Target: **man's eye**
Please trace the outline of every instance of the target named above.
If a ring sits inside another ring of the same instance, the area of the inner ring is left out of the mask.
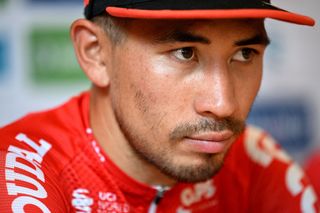
[[[255,54],[257,54],[257,51],[251,48],[244,48],[240,50],[236,52],[237,53],[233,56],[232,60],[235,61],[246,62],[251,61]]]
[[[195,52],[193,48],[191,47],[188,47],[184,48],[178,49],[173,52],[174,57],[175,57],[180,60],[184,61],[188,61],[193,60],[195,56]]]

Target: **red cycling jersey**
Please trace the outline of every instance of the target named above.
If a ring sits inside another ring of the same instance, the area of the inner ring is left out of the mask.
[[[305,164],[304,168],[306,172],[306,173],[310,179],[310,180],[313,185],[318,197],[320,196],[320,149],[317,149],[310,155]]]
[[[208,181],[200,183],[178,183],[170,189],[162,187],[152,187],[136,181],[128,176],[115,165],[104,152],[94,137],[89,125],[89,99],[90,93],[86,92],[81,95],[72,99],[65,105],[49,111],[31,114],[16,122],[1,129],[0,158],[0,212],[25,212],[29,213],[44,212],[83,212],[116,213],[135,212],[139,213],[148,212],[168,213],[237,212],[259,212],[263,213],[278,212],[319,212],[319,203],[314,192],[303,172],[276,144],[265,132],[253,127],[247,127],[245,131],[233,145],[220,172]]]

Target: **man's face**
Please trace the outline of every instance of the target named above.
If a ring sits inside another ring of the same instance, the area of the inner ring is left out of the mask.
[[[259,89],[262,73],[262,59],[267,40],[262,21],[234,20],[200,21],[196,22],[176,21],[157,21],[133,20],[127,28],[126,37],[121,43],[116,45],[111,54],[112,63],[109,70],[111,82],[109,89],[113,111],[121,130],[132,148],[138,157],[154,165],[165,174],[177,180],[189,182],[202,181],[211,177],[219,170],[230,146],[244,129],[244,123]]]

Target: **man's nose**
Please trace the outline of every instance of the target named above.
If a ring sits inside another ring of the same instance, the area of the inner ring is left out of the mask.
[[[230,74],[227,66],[223,66],[215,67],[213,71],[207,73],[204,78],[200,86],[201,88],[199,93],[195,99],[194,103],[194,107],[197,113],[207,117],[222,118],[233,116],[237,109],[238,103],[235,90],[236,88],[235,82],[233,81],[231,72]]]

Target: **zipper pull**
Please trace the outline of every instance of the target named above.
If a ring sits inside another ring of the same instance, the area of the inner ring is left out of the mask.
[[[156,213],[158,205],[162,199],[165,192],[169,190],[171,188],[167,186],[154,186],[153,188],[157,190],[157,193],[149,208],[148,213]]]

